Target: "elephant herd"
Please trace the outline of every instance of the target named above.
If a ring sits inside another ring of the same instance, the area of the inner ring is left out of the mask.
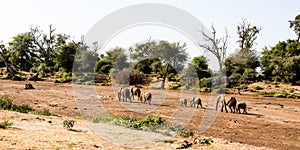
[[[200,106],[202,109],[202,101],[199,97],[195,98],[197,97],[192,97],[192,99],[190,101],[190,105],[191,107],[195,107],[198,108]],[[181,106],[183,106],[187,107],[188,101],[186,98],[181,98],[179,102]]]
[[[136,99],[135,98],[145,104],[151,104],[152,97],[151,93],[147,91],[143,91],[138,87],[120,87],[117,93],[118,101],[128,102],[126,101],[133,102],[131,101]],[[221,112],[223,112],[224,108],[227,113],[228,113],[227,107],[230,109],[231,113],[241,113],[241,109],[244,111],[242,112],[247,114],[247,105],[245,102],[241,102],[237,103],[237,101],[235,97],[230,97],[230,98],[226,103],[225,96],[220,94],[217,98],[216,105],[216,112],[218,109],[219,104],[221,104]],[[190,106],[190,107],[199,108],[199,105],[202,109],[202,102],[201,98],[197,97],[192,97],[189,102]],[[188,103],[188,99],[182,97],[179,101],[179,105],[187,107]]]
[[[220,102],[221,104],[221,111],[222,113],[225,108],[225,110],[228,114],[227,106],[230,109],[231,113],[241,113],[241,108],[243,111],[243,113],[247,114],[247,104],[245,102],[241,102],[237,103],[237,101],[235,97],[230,97],[230,98],[226,103],[225,96],[223,95],[221,95],[217,97],[216,108],[216,112]],[[190,101],[190,106],[198,108],[199,105],[202,109],[202,102],[200,98],[193,97]],[[182,98],[179,100],[179,104],[182,106],[183,106],[187,107],[188,101],[186,98]]]
[[[134,101],[135,99],[134,97],[136,96],[137,99],[145,104],[151,104],[152,96],[152,94],[151,93],[147,91],[145,92],[141,90],[141,89],[137,87],[128,88],[130,87],[128,87],[122,88],[123,87],[119,88],[117,95],[118,96],[118,100],[120,101],[127,102],[128,99],[131,103],[133,99]]]
[[[228,106],[232,114],[233,113],[241,113],[241,108],[243,111],[243,113],[247,114],[247,104],[244,102],[240,102],[238,103],[235,97],[230,97],[230,98],[226,103],[225,96],[223,95],[221,95],[217,97],[216,110],[217,112],[218,104],[221,103],[221,111],[222,113],[225,107],[225,111],[228,112],[227,108]]]

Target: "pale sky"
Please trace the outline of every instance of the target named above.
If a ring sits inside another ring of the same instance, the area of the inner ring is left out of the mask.
[[[210,0],[137,0],[85,0],[15,0],[0,0],[0,16],[1,20],[0,29],[0,39],[5,43],[9,42],[12,37],[20,33],[28,31],[31,25],[38,25],[46,32],[49,24],[53,24],[56,29],[57,33],[65,33],[71,35],[72,38],[79,39],[81,35],[85,35],[92,26],[103,17],[121,8],[135,4],[148,3],[160,3],[174,6],[184,10],[196,17],[209,29],[212,22],[217,31],[217,35],[223,35],[225,26],[227,28],[230,38],[228,44],[228,54],[234,52],[238,47],[237,40],[236,27],[244,18],[253,25],[263,27],[258,36],[255,47],[259,51],[266,46],[274,46],[277,42],[291,38],[296,38],[295,34],[289,27],[288,20],[293,20],[296,15],[300,14],[300,0],[292,0],[288,1],[284,0]],[[116,36],[108,45],[102,46],[106,49],[118,46],[127,48],[137,42],[147,40],[150,36],[155,39],[162,39],[172,41],[177,41],[189,43],[188,39],[179,33],[162,27],[154,26],[145,26],[143,27],[137,27],[123,32]],[[188,45],[188,50],[198,49],[192,45]]]

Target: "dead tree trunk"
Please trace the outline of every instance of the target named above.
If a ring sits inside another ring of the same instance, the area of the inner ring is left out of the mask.
[[[0,54],[1,58],[5,64],[7,72],[9,73],[9,77],[12,78],[14,78],[17,72],[17,71],[13,66],[8,60],[6,60],[4,52],[5,54],[6,50],[4,46],[5,45],[0,45]]]

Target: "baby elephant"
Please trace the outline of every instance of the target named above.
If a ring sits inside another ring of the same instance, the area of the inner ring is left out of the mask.
[[[198,109],[199,105],[200,105],[202,109],[202,102],[200,98],[198,97],[199,98],[193,97],[190,102],[190,106],[193,107],[197,107]]]
[[[187,99],[183,98],[181,98],[179,102],[181,106],[183,106],[187,107]]]
[[[244,113],[247,114],[247,110],[246,112],[247,106],[245,102],[241,102],[237,104],[236,112],[239,113],[241,113],[240,109],[243,109],[243,115]]]

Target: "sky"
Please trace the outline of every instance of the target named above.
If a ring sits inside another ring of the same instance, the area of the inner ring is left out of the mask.
[[[296,15],[300,14],[300,0],[292,0],[288,1],[284,0],[212,0],[121,0],[85,0],[25,0],[0,0],[0,16],[1,20],[0,27],[0,41],[6,43],[19,33],[28,32],[31,25],[37,25],[46,32],[50,23],[56,28],[56,33],[63,33],[71,35],[72,39],[78,40],[82,35],[86,35],[89,30],[100,20],[105,16],[122,8],[133,5],[145,3],[156,3],[174,6],[186,11],[196,18],[209,30],[213,23],[219,37],[224,35],[225,28],[227,28],[230,38],[228,42],[228,55],[232,53],[238,48],[236,28],[239,23],[244,19],[251,24],[262,28],[256,41],[255,49],[260,52],[266,46],[274,46],[279,41],[296,38],[293,30],[289,28],[289,24],[288,20],[293,20]],[[150,37],[156,39],[167,40],[173,42],[187,43],[187,48],[192,55],[205,53],[184,35],[170,28],[156,25],[145,25],[130,28],[119,33],[112,38],[109,42],[104,45],[100,45],[104,51],[117,46],[127,48],[138,42],[147,40]]]

